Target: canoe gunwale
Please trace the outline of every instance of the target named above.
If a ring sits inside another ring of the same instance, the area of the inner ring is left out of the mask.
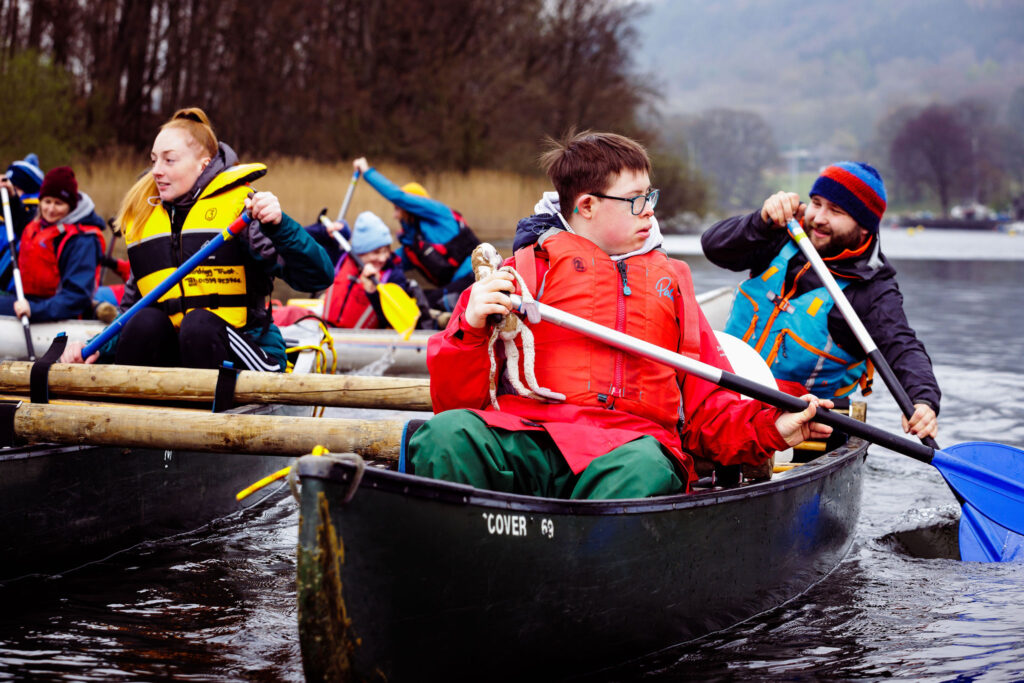
[[[775,476],[770,480],[743,485],[733,488],[677,494],[653,498],[579,501],[531,496],[478,489],[470,486],[367,466],[358,485],[417,498],[504,510],[569,515],[643,514],[713,506],[723,503],[772,495],[794,488],[798,488],[825,477],[856,459],[866,456],[868,442],[852,437],[843,445],[793,469]],[[336,460],[328,456],[305,456],[299,459],[299,476],[348,483],[356,476],[357,466],[351,462]]]

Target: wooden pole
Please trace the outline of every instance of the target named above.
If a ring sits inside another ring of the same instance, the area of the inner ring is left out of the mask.
[[[14,418],[14,433],[19,442],[27,444],[56,443],[224,453],[246,453],[258,455],[304,455],[320,444],[333,453],[354,452],[367,458],[398,459],[404,420],[371,420],[195,412],[139,407],[35,404],[25,402],[17,408]]]
[[[293,374],[240,371],[237,379],[234,398],[237,404],[260,403],[414,410],[430,411],[429,379],[313,374]],[[104,398],[212,402],[217,381],[218,370],[110,365],[54,364],[48,372],[50,396],[69,398]],[[0,365],[0,393],[28,394],[32,363],[23,361],[2,361]]]

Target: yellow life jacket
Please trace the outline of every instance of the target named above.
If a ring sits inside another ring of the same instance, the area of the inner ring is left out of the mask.
[[[126,241],[131,270],[141,295],[145,295],[162,282],[177,268],[241,214],[245,199],[251,191],[249,183],[266,174],[266,165],[258,164],[238,164],[224,170],[209,183],[188,213],[179,234],[172,230],[172,220],[163,204],[155,208],[140,231],[136,232],[127,224],[123,233],[134,236]],[[248,322],[249,296],[245,263],[245,245],[234,239],[226,242],[158,300],[157,305],[168,314],[176,328],[186,313],[197,308],[207,309],[238,329]]]

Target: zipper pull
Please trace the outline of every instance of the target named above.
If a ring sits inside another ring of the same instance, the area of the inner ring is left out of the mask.
[[[622,284],[623,294],[627,296],[631,295],[631,290],[627,281],[627,267],[624,261],[618,261],[617,265],[620,275]]]

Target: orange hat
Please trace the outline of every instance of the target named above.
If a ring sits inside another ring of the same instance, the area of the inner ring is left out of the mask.
[[[416,182],[409,182],[400,188],[403,192],[420,196],[426,198],[430,198],[429,194],[423,186]]]

